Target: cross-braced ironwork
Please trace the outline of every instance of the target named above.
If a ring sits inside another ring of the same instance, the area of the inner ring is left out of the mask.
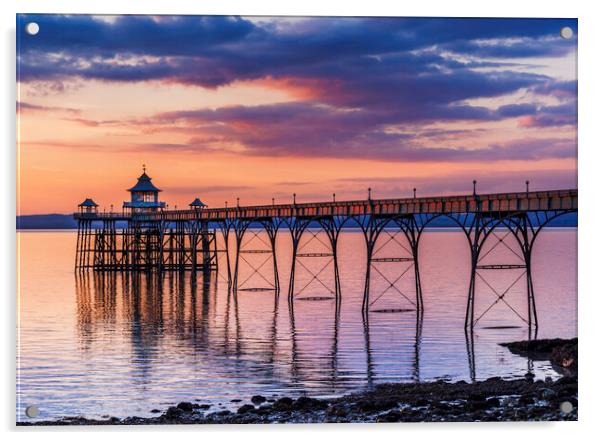
[[[378,312],[388,312],[407,311],[407,309],[397,307],[380,309],[373,307],[388,294],[392,293],[401,298],[406,308],[409,306],[419,314],[423,312],[423,303],[418,260],[418,247],[421,228],[413,216],[372,216],[359,217],[357,221],[361,228],[365,239],[367,255],[366,260],[366,270],[362,310],[363,314],[373,311]],[[379,292],[372,292],[372,284],[376,275],[385,283],[385,288]],[[400,283],[409,277],[413,277],[413,292],[401,288]],[[385,266],[394,266],[398,271],[385,270]]]
[[[231,290],[232,286],[232,272],[230,252],[230,238],[233,227],[237,220],[233,219],[225,218],[224,220],[217,223],[217,226],[221,232],[222,236],[223,244],[223,249],[219,249],[217,256],[218,261],[221,259],[225,260],[226,264],[226,273],[225,277],[219,270],[218,272],[218,276],[228,283],[228,290]]]
[[[276,254],[276,236],[281,223],[279,219],[259,219],[254,221],[250,220],[237,221],[233,225],[236,243],[235,268],[234,266],[233,287],[234,291],[272,291],[279,292],[280,287]],[[241,264],[242,262],[251,271],[240,278]],[[266,271],[271,266],[272,274],[267,276]]]
[[[338,302],[340,298],[340,283],[337,248],[338,240],[343,221],[336,217],[305,218],[293,217],[285,220],[291,234],[292,242],[292,251],[291,272],[289,280],[289,301],[296,299],[310,299],[315,300],[332,298]],[[317,284],[321,290],[327,291],[326,295],[303,296],[307,291]],[[300,268],[310,277],[300,286],[296,287],[297,272]],[[334,280],[331,286],[325,279],[328,268],[331,268]],[[320,262],[316,265],[308,262],[312,260]],[[327,238],[320,236],[323,231]],[[306,240],[302,241],[305,233]],[[315,227],[310,228],[311,224]]]
[[[144,222],[130,221],[126,229],[117,229],[115,218],[108,218],[79,220],[75,268],[79,270],[91,268],[98,271],[133,270],[157,271],[170,270],[190,270],[194,272],[201,269],[205,272],[217,270],[217,250],[214,231],[208,229],[208,222],[180,221],[170,225],[167,221]]]
[[[471,274],[465,323],[465,328],[472,330],[495,306],[503,305],[532,331],[537,332],[538,321],[532,274],[532,251],[535,240],[544,226],[559,216],[574,210],[559,210],[524,212],[482,212],[472,215],[464,230],[469,241],[471,250]],[[526,293],[526,314],[508,300],[509,293],[516,287],[524,283]],[[475,312],[475,300],[477,292],[477,281],[483,284],[488,292],[493,295],[492,301],[480,312]],[[507,271],[514,275],[503,288],[495,287],[486,274],[493,271]],[[514,261],[499,261],[489,264],[485,261],[497,252],[501,248],[511,255]],[[507,242],[511,239],[517,244],[518,250]],[[494,241],[486,252],[486,243]]]

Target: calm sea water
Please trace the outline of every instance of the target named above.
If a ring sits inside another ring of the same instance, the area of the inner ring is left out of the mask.
[[[413,311],[413,270],[403,273],[410,263],[378,263],[372,274],[371,301],[375,301],[367,323],[361,318],[365,253],[362,233],[344,230],[338,244],[342,300],[338,313],[333,300],[302,300],[329,296],[333,287],[332,266],[328,258],[301,258],[296,277],[296,299],[291,310],[286,296],[291,257],[288,233],[278,236],[278,260],[282,290],[279,296],[268,290],[256,290],[272,283],[272,266],[267,253],[244,253],[240,265],[241,288],[237,295],[229,294],[225,280],[225,259],[220,259],[220,274],[208,282],[169,272],[162,277],[144,275],[73,273],[75,232],[19,232],[20,259],[18,309],[17,419],[24,419],[24,407],[37,404],[44,420],[77,415],[89,417],[151,415],[150,410],[197,399],[218,409],[233,406],[232,399],[261,395],[303,394],[319,397],[339,395],[389,381],[476,380],[492,376],[519,377],[532,370],[538,377],[558,377],[548,362],[532,362],[511,354],[497,343],[528,338],[523,319],[526,309],[525,281],[520,271],[487,271],[477,280],[476,317],[492,306],[478,322],[473,339],[467,339],[463,328],[469,275],[469,251],[463,233],[452,230],[427,231],[421,241],[420,261],[425,311],[421,321]],[[537,337],[573,337],[577,335],[576,256],[577,229],[549,229],[540,234],[534,250],[534,281],[540,326]],[[482,263],[518,263],[515,246],[508,237],[501,245],[492,239]],[[404,243],[383,235],[379,257],[405,256]],[[325,237],[319,234],[309,234],[302,245],[305,253],[320,252]],[[248,234],[243,249],[262,249],[265,237]],[[392,308],[407,311],[399,313],[377,313]]]

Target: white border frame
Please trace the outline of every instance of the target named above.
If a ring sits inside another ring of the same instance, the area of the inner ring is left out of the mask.
[[[599,221],[602,217],[602,209],[596,189],[602,188],[601,153],[598,107],[602,102],[599,44],[602,40],[602,17],[596,13],[596,2],[559,1],[533,2],[522,0],[501,0],[494,3],[472,0],[401,2],[381,0],[362,1],[340,0],[308,0],[293,3],[274,0],[206,0],[195,2],[191,0],[146,0],[142,2],[108,0],[98,3],[79,0],[20,0],[16,2],[1,1],[3,32],[1,82],[4,100],[0,111],[4,144],[2,150],[2,188],[1,275],[5,288],[2,292],[3,308],[3,328],[2,347],[5,355],[1,364],[5,394],[0,409],[3,430],[28,436],[40,431],[47,437],[85,434],[97,438],[108,435],[125,436],[134,431],[152,437],[164,436],[166,431],[179,435],[188,434],[233,437],[270,437],[305,438],[309,436],[332,436],[335,431],[343,431],[345,436],[388,435],[414,435],[423,438],[467,438],[487,436],[489,440],[524,434],[564,439],[594,432],[601,418],[598,414],[599,399],[602,391],[597,373],[602,358],[598,336],[602,331],[598,324],[602,310],[597,276],[600,272],[598,251],[602,245]],[[579,182],[581,213],[579,220],[579,331],[581,354],[581,365],[579,422],[551,423],[459,424],[345,425],[290,425],[274,427],[256,426],[207,426],[47,428],[15,428],[15,312],[16,308],[15,175],[16,154],[15,145],[15,16],[17,12],[139,14],[313,15],[444,16],[555,17],[577,17],[579,22]]]

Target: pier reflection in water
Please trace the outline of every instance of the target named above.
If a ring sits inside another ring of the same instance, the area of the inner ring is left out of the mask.
[[[288,301],[287,295],[270,290],[228,292],[226,280],[220,274],[207,279],[186,273],[79,272],[74,275],[71,269],[73,233],[20,233],[23,262],[21,294],[20,362],[18,398],[19,407],[34,403],[42,407],[42,418],[81,415],[90,417],[140,415],[149,417],[151,409],[198,399],[217,408],[232,406],[231,399],[247,399],[254,394],[273,395],[309,393],[314,396],[340,395],[389,381],[408,382],[443,378],[449,380],[479,380],[490,376],[517,377],[531,370],[539,377],[556,375],[546,362],[531,363],[509,353],[497,343],[527,338],[527,328],[506,325],[515,315],[503,307],[494,317],[494,326],[479,329],[467,338],[463,327],[468,257],[460,231],[428,232],[425,236],[423,272],[425,307],[423,316],[399,305],[400,295],[384,296],[382,310],[396,309],[398,313],[373,312],[361,318],[363,271],[360,233],[344,231],[340,240],[341,276],[341,302],[331,299]],[[535,280],[539,293],[540,337],[570,337],[576,335],[575,298],[575,230],[552,230],[543,234],[535,255]],[[305,292],[308,298],[321,296],[322,287],[316,282]],[[280,268],[288,267],[291,257],[284,252],[277,257]],[[518,291],[506,298],[514,304],[523,298]],[[299,285],[303,286],[310,280],[300,273]],[[544,255],[546,264],[537,264]]]
[[[218,281],[215,276],[208,279],[188,273],[100,272],[77,272],[75,281],[78,316],[79,345],[84,350],[89,350],[95,339],[120,319],[130,324],[125,330],[131,339],[131,350],[141,378],[160,349],[162,339],[169,338],[188,345],[199,354],[208,352],[220,358],[239,360],[235,365],[236,372],[248,371],[250,380],[262,381],[262,375],[272,380],[280,375],[283,382],[289,382],[293,388],[306,389],[317,388],[321,394],[336,393],[342,382],[360,380],[362,375],[369,386],[377,378],[389,378],[393,380],[416,381],[420,379],[419,367],[420,345],[423,321],[422,315],[410,312],[391,314],[384,324],[381,320],[358,317],[362,334],[365,367],[361,368],[359,359],[342,359],[343,368],[339,368],[339,345],[341,336],[341,304],[334,301],[306,301],[294,306],[275,292],[247,295],[224,291],[225,301],[221,303],[217,301]],[[394,321],[396,326],[386,335],[388,359],[375,361],[378,351],[372,346],[382,341],[382,325],[390,326]],[[377,340],[371,342],[371,323],[376,326]],[[241,313],[241,307],[256,313]],[[347,363],[355,367],[345,369]],[[284,313],[280,317],[280,307]]]

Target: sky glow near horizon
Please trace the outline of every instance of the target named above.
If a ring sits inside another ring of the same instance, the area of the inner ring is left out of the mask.
[[[577,187],[577,20],[569,19],[296,18],[193,16],[152,16],[22,15],[18,21],[18,128],[20,171],[18,214],[69,213],[87,196],[108,210],[111,203],[118,211],[145,163],[154,183],[164,190],[160,197],[172,206],[184,207],[197,196],[211,207],[234,205],[238,196],[243,204],[290,202],[295,192],[299,202],[330,200],[334,191],[338,200],[364,198],[370,186],[375,198],[410,196],[415,186],[419,195],[469,193],[473,177],[482,192],[523,190],[527,178],[533,190]],[[37,36],[26,35],[24,25],[32,20],[41,25]],[[575,34],[569,41],[560,37],[560,28],[570,26]]]

